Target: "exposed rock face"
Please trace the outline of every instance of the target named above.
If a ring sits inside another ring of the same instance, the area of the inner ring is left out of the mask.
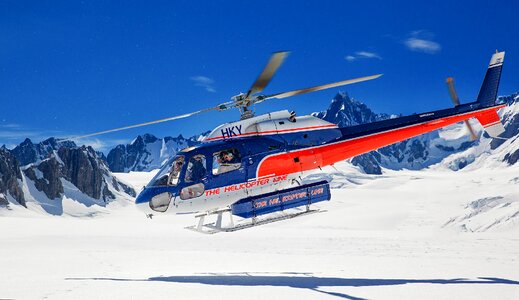
[[[380,154],[393,157],[400,163],[405,162],[412,163],[416,160],[420,161],[424,161],[428,158],[429,153],[428,149],[430,146],[427,140],[413,139],[409,139],[398,143],[384,147],[379,150]]]
[[[354,99],[350,98],[348,94],[344,92],[339,92],[333,99],[328,109],[324,112],[314,113],[313,115],[329,122],[337,124],[340,127],[344,127],[358,125],[382,120],[390,118],[390,116],[385,114],[376,114],[364,104]]]
[[[52,153],[62,147],[71,148],[75,148],[77,147],[75,143],[71,141],[65,140],[59,140],[55,138],[50,138],[37,144],[33,144],[31,140],[27,139],[19,145],[12,150],[11,152],[19,161],[22,166],[42,160],[49,158]]]
[[[134,190],[123,184],[113,177],[107,182],[110,176],[108,168],[102,160],[97,155],[94,149],[90,147],[83,146],[79,148],[73,149],[63,147],[58,150],[58,154],[63,163],[62,168],[62,175],[65,179],[73,184],[81,191],[85,194],[95,199],[104,199],[106,203],[111,199],[115,199],[115,195],[107,188],[108,184],[112,184],[117,191],[121,190],[133,196],[136,195]]]
[[[126,145],[119,145],[114,148],[108,153],[106,161],[111,171],[116,172],[143,171],[150,171],[154,169],[160,168],[163,162],[168,160],[172,156],[182,149],[188,147],[198,144],[196,137],[186,139],[181,135],[175,138],[171,137],[167,137],[160,139],[150,134],[146,134],[142,136],[139,135],[134,141]]]
[[[505,128],[505,132],[500,135],[500,138],[494,138],[491,142],[491,149],[495,149],[504,143],[506,140],[516,136],[519,134],[519,109],[514,110],[510,110],[507,114],[506,112],[502,117],[502,122]],[[501,97],[499,99],[500,102],[508,104],[510,106],[514,105],[519,107],[519,93],[516,93],[509,96]]]
[[[0,205],[8,205],[7,196],[11,196],[22,205],[26,206],[24,195],[20,184],[25,178],[29,186],[33,185],[38,191],[43,192],[48,199],[60,201],[66,192],[64,184],[68,182],[72,184],[67,188],[71,194],[67,197],[77,197],[80,192],[95,200],[86,200],[88,205],[95,203],[100,205],[116,198],[113,191],[123,192],[131,196],[136,196],[135,191],[130,187],[122,183],[111,174],[105,163],[91,147],[70,147],[74,144],[67,144],[56,151],[54,148],[60,146],[50,139],[37,145],[27,140],[18,147],[19,153],[25,155],[26,161],[37,160],[25,166],[22,173],[17,159],[7,149],[0,148]],[[44,199],[38,199],[42,194],[32,195],[37,201],[49,201]],[[41,153],[47,153],[48,158],[42,159]],[[79,197],[78,202],[83,198]]]
[[[82,146],[78,149],[73,149],[61,148],[57,151],[59,156],[63,162],[63,166],[62,173],[64,178],[72,183],[80,190],[87,195],[98,200],[100,198],[102,191],[103,175],[99,166],[99,162],[96,157],[95,152],[91,147]]]
[[[61,166],[54,156],[43,161],[37,165],[33,165],[28,168],[24,170],[24,174],[31,180],[33,181],[36,188],[40,191],[44,192],[49,199],[54,199],[59,198],[64,191],[60,178],[61,176]]]
[[[8,193],[19,203],[24,206],[26,206],[24,194],[20,186],[19,181],[22,181],[22,176],[20,171],[19,164],[18,160],[8,151],[4,149],[0,149],[0,204],[6,205],[8,204],[7,197]]]
[[[121,144],[112,149],[109,153],[106,160],[109,167],[113,172],[124,172],[128,169],[132,168],[127,166],[134,166],[135,160],[136,155],[130,154],[131,150],[127,150],[127,146]]]
[[[9,203],[5,195],[0,193],[0,208],[5,207],[6,207],[10,204]]]
[[[351,161],[353,165],[361,167],[364,172],[368,174],[374,174],[378,175],[382,174],[382,170],[380,166],[380,160],[381,158],[379,153],[374,151],[354,157]]]
[[[519,150],[518,148],[515,152],[506,154],[504,157],[504,159],[508,164],[513,165],[519,160]]]

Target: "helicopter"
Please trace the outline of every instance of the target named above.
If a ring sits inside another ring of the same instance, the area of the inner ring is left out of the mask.
[[[334,124],[310,115],[300,116],[286,110],[256,116],[252,107],[267,100],[284,98],[375,79],[383,75],[378,74],[302,89],[268,95],[261,94],[287,56],[289,52],[275,52],[247,93],[239,93],[229,101],[210,108],[149,122],[84,135],[76,138],[82,138],[189,117],[198,114],[235,108],[240,111],[240,120],[222,124],[210,132],[199,145],[181,150],[167,161],[137,197],[135,203],[149,218],[158,214],[175,214],[198,213],[198,224],[186,228],[205,233],[233,231],[318,211],[310,208],[311,204],[332,199],[328,181],[306,181],[302,178],[308,173],[367,152],[460,122],[465,122],[473,139],[477,137],[467,119],[476,118],[490,137],[496,137],[505,131],[497,112],[506,105],[496,103],[497,94],[505,52],[496,52],[492,56],[476,101],[460,105],[452,77],[447,79],[447,85],[454,107],[359,125],[340,128]],[[205,224],[205,216],[217,215],[216,222]],[[233,215],[251,221],[235,225]],[[224,214],[230,214],[230,222],[225,227],[222,221]],[[297,212],[286,213],[295,207]]]

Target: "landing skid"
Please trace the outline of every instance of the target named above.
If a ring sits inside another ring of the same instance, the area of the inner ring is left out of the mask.
[[[319,209],[311,209],[307,205],[306,210],[293,212],[283,211],[266,215],[243,220],[239,224],[235,224],[234,221],[233,216],[230,209],[221,210],[213,212],[197,215],[194,217],[199,219],[197,225],[189,226],[184,228],[197,232],[207,234],[213,234],[221,232],[232,232],[279,221],[290,219],[301,216],[321,212],[323,212]],[[215,222],[204,224],[206,216],[217,215],[217,220]],[[222,226],[223,215],[228,213],[230,217],[230,223],[226,226]]]

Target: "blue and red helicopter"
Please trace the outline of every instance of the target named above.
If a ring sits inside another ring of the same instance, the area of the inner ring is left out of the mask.
[[[313,116],[296,116],[293,112],[281,111],[255,116],[251,106],[270,99],[278,99],[374,79],[383,74],[375,75],[271,95],[260,94],[270,81],[288,54],[284,52],[274,53],[265,67],[248,92],[232,97],[230,101],[214,107],[187,114],[86,135],[80,138],[179,119],[205,112],[238,108],[241,113],[241,120],[217,126],[198,146],[185,148],[169,160],[137,197],[135,204],[149,216],[166,213],[180,214],[189,213],[199,213],[199,224],[192,229],[204,232],[230,231],[314,211],[309,209],[310,204],[330,199],[329,184],[325,181],[309,182],[302,180],[306,173],[382,147],[456,123],[464,121],[474,139],[475,135],[467,119],[476,118],[490,136],[497,137],[505,130],[496,111],[505,106],[496,102],[497,94],[505,52],[497,52],[492,55],[482,86],[475,102],[460,104],[454,88],[452,77],[446,80],[455,107],[343,128]],[[233,225],[232,214],[252,221],[238,226]],[[222,226],[222,213],[230,212],[230,225]],[[216,213],[216,223],[204,224],[204,217]],[[284,211],[297,207],[307,207],[305,211],[288,214]],[[257,216],[272,215],[259,221]]]

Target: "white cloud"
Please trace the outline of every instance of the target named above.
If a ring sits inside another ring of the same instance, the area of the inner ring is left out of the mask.
[[[204,76],[194,76],[189,78],[193,81],[194,81],[195,85],[195,86],[199,86],[204,88],[209,92],[216,92],[215,88],[214,87],[214,80],[208,77]]]
[[[410,37],[405,40],[404,41],[405,46],[412,51],[425,53],[430,54],[435,54],[441,50],[441,45],[438,43],[432,40],[433,35],[426,31],[414,31],[410,33]]]
[[[10,124],[4,124],[0,125],[0,128],[20,128],[21,126],[21,125],[13,123],[8,123]]]
[[[364,51],[359,51],[355,53],[358,57],[369,58],[373,58],[380,59],[381,61],[382,57],[376,53],[372,52]]]
[[[380,55],[374,52],[364,51],[358,51],[353,54],[352,54],[345,56],[345,60],[349,61],[347,62],[352,62],[357,60],[360,59],[377,59],[381,60],[382,58]]]
[[[351,55],[349,55],[345,56],[345,58],[346,60],[352,62],[350,61],[355,61],[356,59],[356,57]]]

